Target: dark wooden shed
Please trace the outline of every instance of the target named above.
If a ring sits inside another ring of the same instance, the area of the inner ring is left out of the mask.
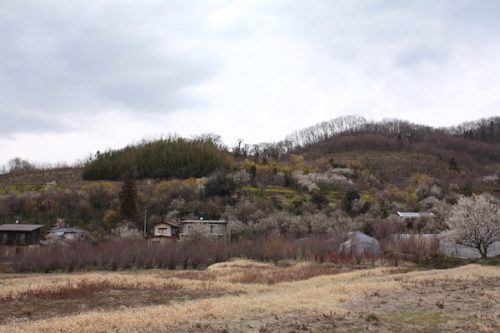
[[[41,230],[43,227],[43,225],[31,224],[2,224],[0,227],[0,245],[29,245],[38,244],[42,236]]]

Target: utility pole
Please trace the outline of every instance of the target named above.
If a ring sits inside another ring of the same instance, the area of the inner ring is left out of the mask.
[[[144,238],[146,238],[147,234],[147,209],[145,209],[144,218],[144,223],[143,230]]]

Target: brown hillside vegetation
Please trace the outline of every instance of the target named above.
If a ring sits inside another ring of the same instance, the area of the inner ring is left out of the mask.
[[[398,135],[387,135],[372,133],[347,133],[304,147],[296,152],[303,155],[307,161],[328,156],[334,157],[348,153],[362,156],[370,152],[371,160],[384,165],[388,170],[408,176],[415,172],[426,173],[436,177],[449,176],[453,177],[454,170],[450,170],[449,162],[452,158],[457,161],[458,171],[472,172],[480,174],[488,171],[486,167],[500,162],[500,145],[496,143],[490,143],[436,134],[425,136],[415,136],[411,142],[405,138],[398,140]],[[386,163],[386,156],[400,157],[393,161],[398,163]],[[413,164],[407,164],[407,160],[412,157],[418,157],[412,159]]]
[[[13,172],[1,175],[0,176],[0,187],[5,188],[18,186],[18,190],[23,190],[40,187],[55,181],[59,185],[63,184],[66,185],[73,184],[81,180],[81,169],[77,167],[69,167],[65,168],[61,168],[32,170]]]
[[[420,332],[443,331],[466,332],[497,332],[500,327],[500,268],[470,265],[448,270],[419,271],[409,272],[402,268],[378,268],[340,273],[327,267],[301,263],[287,267],[280,267],[248,261],[237,261],[228,263],[217,264],[204,271],[145,271],[121,273],[98,273],[38,275],[0,275],[2,307],[0,332],[200,332],[259,332],[336,331],[341,332],[364,331],[382,332],[410,330]],[[271,277],[275,280],[258,279],[256,274]],[[78,292],[79,288],[87,289],[86,293]],[[312,275],[303,273],[316,270]]]

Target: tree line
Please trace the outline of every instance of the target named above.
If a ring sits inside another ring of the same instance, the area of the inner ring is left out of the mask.
[[[456,126],[434,128],[430,126],[415,124],[408,121],[397,119],[384,119],[380,121],[369,121],[363,117],[354,115],[348,115],[321,122],[311,126],[294,132],[288,135],[282,140],[278,142],[266,142],[258,144],[248,144],[240,140],[231,150],[235,157],[251,157],[260,161],[285,159],[288,155],[311,147],[318,144],[325,144],[344,147],[342,151],[361,148],[366,145],[369,150],[373,145],[378,150],[398,150],[410,148],[409,144],[432,142],[433,146],[438,141],[444,149],[448,146],[454,148],[457,144],[457,139],[464,139],[468,142],[475,142],[479,145],[483,144],[500,143],[500,117],[495,117],[466,122]],[[345,145],[346,141],[357,141],[353,146]],[[343,144],[335,144],[339,139]],[[486,146],[482,145],[480,149],[484,150]]]

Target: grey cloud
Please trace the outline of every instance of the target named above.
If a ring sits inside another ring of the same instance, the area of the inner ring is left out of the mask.
[[[428,107],[446,98],[445,93],[460,95],[447,88],[457,83],[460,74],[468,75],[463,69],[469,66],[478,66],[477,72],[484,74],[484,67],[479,68],[477,59],[500,49],[500,1],[492,0],[373,0],[363,1],[339,0],[254,2],[250,1],[179,1],[145,0],[139,2],[90,0],[82,1],[17,0],[0,4],[0,129],[4,134],[25,131],[66,129],[85,115],[94,116],[108,110],[150,117],[194,109],[198,112],[221,109],[229,99],[231,112],[244,112],[234,105],[248,104],[247,109],[256,108],[272,109],[269,101],[303,93],[304,87],[291,81],[312,82],[315,91],[324,91],[326,97],[348,89],[345,99],[358,94],[361,100],[366,90],[373,91],[361,102],[364,108],[382,109],[387,106],[397,110]],[[213,27],[211,13],[242,5],[244,13],[238,16],[230,11],[225,13],[230,23]],[[206,91],[222,91],[222,95],[208,96],[194,92],[198,86],[212,81],[215,88]],[[280,47],[287,47],[291,60],[290,70],[280,68]],[[485,86],[499,85],[493,74]],[[250,41],[263,40],[257,50]],[[282,106],[280,101],[271,106],[277,111]],[[252,79],[263,82],[262,87],[252,83]],[[232,96],[224,96],[225,90],[232,91]],[[233,75],[241,72],[251,77]],[[294,46],[297,50],[298,57],[294,58]],[[355,108],[357,101],[348,102]],[[382,102],[375,100],[380,93]],[[296,107],[307,109],[309,104]],[[498,67],[488,69],[493,73]]]
[[[481,1],[465,0],[436,1],[430,0],[413,0],[407,1],[393,0],[360,2],[346,0],[344,1],[320,1],[321,5],[311,6],[308,2],[300,1],[294,3],[295,9],[287,11],[286,25],[298,35],[315,46],[328,50],[334,59],[344,60],[345,54],[365,64],[369,58],[380,57],[382,61],[391,57],[390,65],[410,67],[414,65],[417,71],[424,60],[440,63],[447,61],[449,54],[459,47],[469,47],[476,44],[499,44],[498,34],[500,29],[500,2],[492,0]],[[380,64],[386,63],[379,60]]]
[[[446,49],[442,49],[438,47],[417,46],[415,47],[407,47],[401,52],[395,56],[394,61],[395,65],[399,67],[412,69],[417,68],[426,64],[439,65],[444,63],[448,59],[449,53]]]
[[[148,1],[135,6],[118,1],[106,5],[101,1],[85,1],[73,6],[57,1],[21,1],[0,5],[0,35],[2,39],[0,46],[0,91],[2,126],[3,131],[11,132],[53,128],[36,118],[51,118],[55,123],[76,113],[94,114],[107,109],[119,109],[130,112],[165,113],[192,106],[196,102],[189,94],[190,88],[203,82],[215,74],[219,66],[216,58],[207,49],[192,47],[183,48],[182,41],[201,37],[204,23],[201,16],[187,5],[182,6],[161,1]],[[13,116],[14,110],[22,110],[27,116],[23,118],[24,126]]]
[[[10,110],[0,109],[0,113],[3,117],[0,117],[0,137],[7,137],[16,132],[41,132],[49,130],[50,131],[60,131],[62,124],[57,120],[39,113],[34,113],[17,110]],[[64,129],[68,129],[67,124]]]

